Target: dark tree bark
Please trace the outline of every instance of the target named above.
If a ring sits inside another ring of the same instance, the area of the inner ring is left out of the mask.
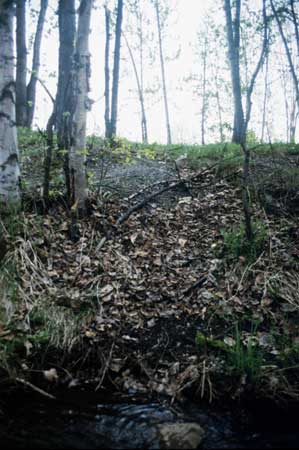
[[[251,219],[251,214],[248,195],[248,182],[250,162],[250,152],[246,143],[246,136],[248,125],[250,120],[252,104],[251,99],[257,77],[262,67],[267,50],[268,40],[268,31],[266,11],[266,0],[263,0],[263,23],[264,29],[261,53],[247,89],[246,102],[246,114],[244,114],[241,89],[240,66],[240,28],[241,6],[241,0],[236,0],[235,5],[235,18],[233,23],[232,16],[232,9],[231,0],[224,0],[224,6],[226,18],[227,38],[228,42],[229,54],[235,111],[233,142],[241,144],[244,155],[242,186],[243,209],[244,213],[246,234],[248,241],[252,241],[253,237],[253,233]]]
[[[48,5],[48,0],[41,0],[40,5],[40,10],[39,14],[37,27],[34,41],[33,54],[33,60],[30,80],[27,89],[27,119],[26,126],[30,128],[32,125],[34,115],[36,100],[36,88],[40,66],[40,53],[43,31],[45,21],[45,17]]]
[[[90,66],[89,39],[91,15],[93,0],[81,0],[79,9],[78,26],[76,38],[73,72],[72,87],[72,93],[74,101],[74,112],[72,115],[72,137],[69,155],[69,164],[71,179],[71,199],[72,211],[74,210],[81,216],[86,215],[87,211],[88,190],[85,164],[86,156],[85,152],[86,146],[86,126],[87,112],[90,107],[90,102],[88,96],[89,89]]]
[[[27,57],[26,34],[26,0],[16,0],[16,45],[17,55],[16,78],[16,120],[17,126],[26,126],[27,118]]]
[[[58,83],[55,105],[55,127],[57,131],[59,149],[67,148],[68,138],[68,126],[71,106],[68,102],[71,85],[71,73],[73,65],[73,59],[75,46],[76,28],[76,17],[75,0],[59,0],[58,14],[59,30],[59,60]]]
[[[76,32],[76,17],[75,0],[59,0],[58,11],[59,39],[59,57],[58,84],[53,113],[50,117],[47,126],[47,148],[44,166],[44,197],[45,203],[47,206],[49,193],[50,173],[53,149],[53,134],[55,128],[57,133],[57,141],[58,149],[63,152],[66,189],[67,193],[67,198],[70,199],[71,193],[69,166],[69,151],[71,144],[71,117],[74,111],[74,100],[72,94],[72,72],[74,59]]]
[[[241,0],[236,0],[235,4],[236,12],[234,22],[232,18],[232,8],[230,0],[224,0],[224,6],[226,18],[226,25],[227,35],[231,73],[233,91],[234,107],[234,124],[232,141],[236,143],[243,143],[245,138],[244,127],[244,114],[242,102],[240,67],[240,24],[241,4]]]
[[[119,79],[120,65],[121,38],[122,34],[123,5],[123,0],[118,0],[117,15],[115,35],[114,65],[113,70],[112,92],[111,105],[111,117],[109,130],[108,137],[111,138],[116,135],[117,128],[118,108]]]
[[[48,121],[47,126],[47,145],[45,157],[44,162],[44,170],[43,193],[43,198],[47,208],[49,204],[49,198],[51,170],[52,161],[54,133],[53,131],[54,127],[55,118],[55,114],[54,110]]]
[[[241,6],[241,0],[236,0],[235,5],[236,12],[234,22],[232,19],[232,9],[231,0],[224,0],[224,5],[226,20],[227,37],[229,52],[229,58],[231,70],[234,104],[234,114],[235,112],[234,125],[233,142],[240,143],[246,142],[246,134],[251,115],[252,103],[252,96],[257,77],[263,65],[268,46],[268,28],[266,10],[266,0],[263,0],[263,41],[260,56],[247,88],[246,99],[246,113],[244,113],[242,99],[240,69],[240,28]]]
[[[160,59],[161,71],[163,91],[163,95],[165,112],[166,122],[167,140],[167,144],[170,145],[172,144],[171,130],[169,114],[168,100],[167,91],[166,76],[164,58],[163,48],[162,41],[162,31],[160,13],[159,2],[160,1],[156,0],[155,3],[156,16],[157,20],[158,35],[159,45]]]
[[[110,21],[111,15],[110,11],[105,4],[105,31],[106,35],[105,48],[105,136],[109,138],[110,124],[110,66],[109,62],[110,52]]]

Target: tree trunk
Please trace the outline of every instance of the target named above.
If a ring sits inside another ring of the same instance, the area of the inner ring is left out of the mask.
[[[26,35],[26,0],[16,0],[16,45],[17,55],[16,78],[16,120],[17,126],[26,126],[27,120],[27,58]]]
[[[207,78],[206,74],[207,70],[207,50],[208,40],[206,36],[204,44],[203,65],[203,71],[202,92],[202,99],[201,120],[201,127],[202,145],[205,145],[205,129],[206,119],[207,105],[206,90]]]
[[[144,95],[144,64],[143,49],[144,45],[143,28],[143,17],[142,13],[140,9],[140,2],[138,2],[138,24],[137,29],[138,27],[139,43],[140,65],[140,89],[141,117],[142,139],[143,143],[148,143],[148,132],[146,112],[145,106]]]
[[[222,107],[220,95],[221,87],[221,82],[218,77],[218,68],[213,66],[212,68],[213,72],[213,76],[216,90],[215,91],[215,95],[217,106],[217,110],[219,125],[218,123],[219,129],[219,133],[220,143],[224,142],[225,138],[224,133],[224,128],[222,116]]]
[[[219,89],[217,89],[216,93],[216,97],[218,114],[219,126],[219,130],[220,142],[223,143],[225,139],[224,134],[224,130],[222,116],[222,110],[220,98]],[[218,83],[218,81],[215,82]]]
[[[84,216],[87,211],[87,204],[88,194],[86,172],[85,167],[86,151],[86,127],[87,111],[89,108],[90,102],[88,98],[89,87],[90,67],[89,38],[91,14],[93,0],[81,0],[79,10],[78,26],[74,60],[74,67],[73,86],[72,90],[75,102],[74,105],[74,113],[72,119],[72,141],[69,156],[69,161],[71,181],[71,196],[72,208],[76,210],[80,216]]]
[[[240,144],[241,145],[244,155],[243,171],[242,176],[242,195],[243,209],[245,221],[245,226],[246,238],[250,243],[253,239],[254,236],[253,233],[251,215],[251,211],[249,201],[248,188],[249,190],[248,184],[250,165],[250,151],[247,147],[246,140]]]
[[[266,0],[263,0],[263,41],[260,56],[254,71],[251,78],[250,82],[247,88],[246,103],[246,114],[244,126],[244,135],[246,136],[247,131],[251,115],[252,103],[252,96],[255,84],[258,76],[263,65],[269,42],[268,37],[268,24],[266,12]]]
[[[273,0],[270,0],[271,7],[277,24],[278,26],[279,32],[285,48],[286,54],[288,60],[289,66],[290,71],[293,79],[294,85],[296,92],[296,100],[299,111],[299,80],[297,76],[295,66],[293,62],[291,53],[287,39],[284,33],[281,21],[279,18],[278,13],[274,5]]]
[[[290,120],[290,141],[288,141],[292,144],[295,144],[296,130],[297,121],[298,117],[297,108],[296,97],[292,99],[291,109]]]
[[[105,4],[105,28],[106,32],[105,51],[105,136],[109,138],[110,124],[110,66],[109,62],[110,50],[110,11]]]
[[[30,128],[32,125],[34,115],[36,100],[36,88],[40,66],[40,52],[43,30],[45,21],[45,17],[48,5],[48,0],[41,0],[40,9],[37,27],[34,41],[33,54],[33,61],[32,66],[31,77],[29,83],[27,87],[27,121],[26,126]]]
[[[58,145],[61,150],[69,147],[69,141],[68,137],[69,133],[67,130],[68,127],[71,105],[67,103],[69,102],[71,87],[71,73],[73,65],[73,60],[75,47],[76,29],[76,17],[75,0],[59,0],[58,14],[59,28],[59,61],[58,84],[55,105],[55,126],[58,136]]]
[[[46,153],[44,161],[44,169],[43,192],[43,197],[46,207],[48,207],[49,203],[50,182],[51,174],[52,156],[53,150],[54,132],[53,132],[55,120],[55,113],[54,110],[48,121],[46,130],[47,134],[47,144]]]
[[[224,0],[224,6],[226,18],[226,25],[228,44],[232,83],[233,88],[234,108],[234,124],[232,141],[236,143],[240,143],[244,142],[245,135],[244,134],[244,114],[242,102],[240,70],[240,22],[241,0],[236,0],[236,16],[233,24],[231,6],[230,0]]]
[[[299,28],[298,17],[298,13],[296,13],[295,6],[295,0],[290,0],[291,11],[291,15],[294,27],[295,32],[297,51],[297,55],[299,61]],[[297,3],[298,5],[298,2]]]
[[[19,182],[20,173],[19,166],[19,160],[17,140],[15,109],[14,55],[14,43],[13,30],[14,6],[12,1],[0,0],[0,102],[0,203],[5,204],[9,202],[18,203],[20,199]]]
[[[131,48],[125,34],[123,32],[123,36],[125,40],[130,56],[135,76],[140,104],[141,112],[141,121],[142,141],[143,143],[147,143],[147,123],[145,110],[144,99],[143,91],[141,85],[141,81],[139,78],[138,72],[134,56]]]
[[[118,0],[117,15],[115,38],[114,62],[113,73],[112,96],[111,105],[111,114],[110,127],[108,137],[111,138],[116,135],[117,128],[118,106],[119,77],[120,67],[120,59],[121,41],[122,29],[123,7],[123,0]]]
[[[228,43],[232,82],[234,103],[234,119],[233,142],[240,143],[244,154],[244,156],[242,183],[242,197],[245,222],[246,235],[248,242],[252,241],[253,236],[250,207],[249,208],[248,187],[248,182],[250,162],[250,154],[246,144],[246,134],[242,101],[240,70],[240,26],[241,4],[241,0],[236,0],[235,6],[236,12],[234,24],[232,18],[232,8],[230,0],[224,0],[224,6],[226,18],[227,39]]]
[[[263,144],[265,139],[266,119],[267,113],[268,93],[268,87],[269,67],[269,57],[267,54],[265,71],[264,84],[264,93],[263,106],[262,125],[261,137],[261,141]]]
[[[159,44],[160,57],[161,71],[163,91],[163,95],[165,112],[166,121],[167,139],[167,144],[170,145],[172,144],[171,130],[170,123],[169,113],[168,100],[166,83],[166,79],[164,59],[163,49],[162,42],[162,33],[160,15],[159,5],[158,0],[156,0],[155,5],[157,21],[158,34]]]
[[[59,150],[63,150],[65,181],[68,201],[70,201],[71,193],[69,166],[69,151],[71,144],[71,118],[74,111],[72,88],[72,72],[74,59],[76,32],[76,15],[75,0],[59,0],[58,14],[59,30],[59,61],[58,84],[54,110],[54,122],[57,133],[57,141]],[[47,131],[49,131],[50,123],[48,123]]]

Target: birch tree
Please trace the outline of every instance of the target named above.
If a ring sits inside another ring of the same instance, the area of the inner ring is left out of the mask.
[[[71,181],[71,203],[82,217],[87,211],[87,203],[88,195],[86,171],[85,167],[86,151],[86,126],[87,112],[90,108],[90,101],[88,97],[89,88],[90,66],[89,39],[91,15],[93,0],[81,0],[79,10],[78,25],[75,48],[72,89],[72,93],[74,101],[74,111],[72,117],[72,128],[71,145],[69,153],[69,165]]]
[[[13,29],[14,7],[14,2],[10,0],[0,0],[0,101],[0,203],[12,202],[16,203],[20,201],[19,182],[20,173],[15,116],[15,94],[14,71],[14,46]]]

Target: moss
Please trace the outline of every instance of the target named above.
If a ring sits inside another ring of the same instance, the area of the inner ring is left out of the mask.
[[[205,336],[203,333],[197,332],[196,339],[196,345],[198,349],[201,353],[207,350],[208,348],[216,350],[227,351],[228,347],[225,343],[219,340]]]

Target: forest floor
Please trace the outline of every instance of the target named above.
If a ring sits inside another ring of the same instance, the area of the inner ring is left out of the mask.
[[[209,402],[225,399],[239,399],[252,395],[270,398],[276,401],[299,400],[299,236],[297,211],[298,205],[298,157],[295,152],[271,155],[259,154],[253,158],[251,199],[255,234],[254,242],[248,246],[244,237],[240,181],[241,177],[240,163],[207,161],[196,165],[189,158],[177,168],[172,159],[148,149],[142,154],[123,145],[113,161],[106,156],[100,160],[94,147],[90,154],[88,168],[93,189],[90,216],[78,223],[76,237],[71,233],[72,223],[62,197],[57,198],[61,174],[57,171],[57,187],[53,187],[53,202],[46,214],[39,199],[32,200],[32,186],[38,192],[32,181],[35,166],[38,175],[40,157],[22,157],[25,185],[31,193],[26,196],[24,213],[1,217],[1,225],[5,239],[5,251],[1,256],[0,283],[3,309],[0,330],[0,348],[1,384],[9,380],[49,392],[59,384],[69,388],[90,383],[98,388],[112,387],[117,390],[149,394],[156,392],[178,399],[187,392]],[[133,205],[139,205],[134,213]]]

